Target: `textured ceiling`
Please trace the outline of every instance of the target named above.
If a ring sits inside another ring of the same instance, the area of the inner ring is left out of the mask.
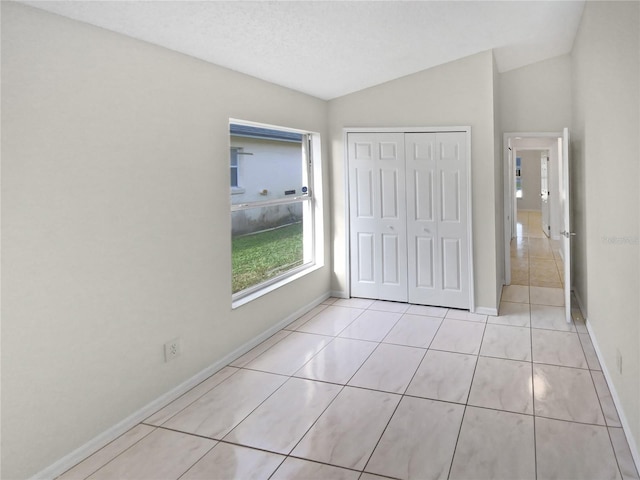
[[[584,6],[584,1],[295,1],[87,1],[20,1],[26,4],[98,26],[161,46],[324,99],[337,97],[483,51],[493,49],[499,71],[503,72],[570,52]]]

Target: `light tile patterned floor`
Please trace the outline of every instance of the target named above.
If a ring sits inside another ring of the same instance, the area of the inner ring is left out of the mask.
[[[556,323],[553,310],[540,310],[537,328],[530,312],[537,306],[527,301],[535,294],[528,286],[505,287],[505,297],[520,303],[503,302],[501,317],[472,316],[456,310],[423,310],[404,304],[330,299],[281,331],[62,476],[61,478],[211,479],[230,478],[404,479],[638,479],[613,401],[588,336],[579,321],[568,329]],[[555,303],[555,291],[544,297]]]
[[[564,276],[564,265],[558,249],[559,243],[548,239],[543,232],[541,221],[541,213],[534,211],[518,211],[517,217],[516,236],[511,243],[511,283],[515,285],[527,285],[539,287],[561,288]]]
[[[514,269],[527,269],[527,281],[504,288],[499,317],[490,317],[457,310],[360,299],[329,299],[63,475],[62,479],[306,479],[503,479],[626,480],[639,479],[606,381],[579,311],[570,325],[564,321],[562,289],[552,286],[561,279],[559,270],[547,284],[528,272],[533,253],[559,266],[548,239],[530,233],[536,217],[528,213],[520,228],[522,241],[514,250]],[[539,284],[528,286],[529,277]]]

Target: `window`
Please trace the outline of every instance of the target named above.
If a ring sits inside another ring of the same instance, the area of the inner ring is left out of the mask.
[[[516,198],[523,198],[522,180],[521,171],[521,157],[516,157],[516,172],[515,176],[516,188]]]
[[[232,290],[234,307],[245,302],[241,299],[254,297],[276,288],[284,281],[315,267],[320,243],[315,240],[319,227],[316,220],[317,194],[313,181],[314,177],[321,178],[319,163],[314,162],[314,156],[319,155],[319,140],[317,134],[262,125],[232,121],[230,125],[230,153],[232,264]]]
[[[245,193],[245,189],[241,187],[240,182],[240,160],[243,155],[250,155],[252,153],[244,152],[242,148],[236,147],[230,147],[230,177],[231,195],[237,195]]]
[[[238,157],[239,149],[231,147],[230,152],[230,168],[231,172],[230,179],[230,183],[231,187],[238,187]]]

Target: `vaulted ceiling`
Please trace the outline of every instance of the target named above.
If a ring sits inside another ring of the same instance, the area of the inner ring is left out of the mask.
[[[330,99],[490,49],[494,50],[498,70],[503,72],[570,52],[581,18],[584,1],[256,1],[29,1],[23,3],[161,46],[324,99]]]

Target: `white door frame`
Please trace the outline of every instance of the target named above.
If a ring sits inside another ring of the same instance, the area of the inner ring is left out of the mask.
[[[512,150],[510,137],[505,136],[503,140],[504,144],[504,154],[503,158],[504,170],[504,202],[503,200],[504,210],[503,214],[504,220],[504,235],[505,253],[508,258],[505,258],[504,281],[505,286],[511,284],[510,258],[510,247],[511,241],[514,236],[515,226],[515,217],[517,214],[517,207],[514,200],[515,196],[514,188],[515,180],[515,157]]]
[[[469,291],[469,312],[475,312],[475,278],[473,266],[474,262],[473,252],[472,191],[471,148],[471,126],[451,126],[449,127],[347,127],[343,128],[343,154],[344,162],[343,166],[344,184],[344,231],[345,265],[345,292],[348,299],[351,295],[351,276],[350,259],[351,255],[350,246],[350,211],[349,178],[348,146],[347,135],[351,133],[415,133],[426,132],[430,133],[447,132],[466,132],[467,144],[467,167],[469,174],[467,189],[467,199],[468,218],[467,225],[468,231]]]
[[[561,232],[563,245],[564,280],[565,308],[565,315],[567,323],[571,323],[572,319],[571,312],[571,289],[572,285],[571,268],[571,237],[575,235],[571,230],[571,212],[570,189],[570,157],[569,153],[570,141],[570,133],[568,128],[564,128],[562,139],[562,184],[560,188],[563,192],[565,196],[563,204],[563,209],[562,213],[563,217],[563,231]]]
[[[551,228],[550,226],[552,222],[551,215],[551,207],[549,197],[551,191],[550,164],[551,151],[548,149],[544,149],[541,154],[540,163],[541,187],[540,195],[541,199],[541,219],[543,232],[547,238],[551,239]],[[542,186],[545,186],[545,192],[542,191]],[[545,175],[543,178],[543,170]]]
[[[505,236],[505,247],[504,258],[505,270],[504,281],[505,285],[511,284],[510,263],[510,246],[513,235],[513,226],[516,220],[515,215],[517,213],[514,204],[515,193],[513,188],[515,165],[515,157],[510,163],[510,150],[511,146],[510,141],[516,137],[523,138],[563,138],[563,132],[505,132],[503,135],[503,156],[505,208],[503,213]]]

